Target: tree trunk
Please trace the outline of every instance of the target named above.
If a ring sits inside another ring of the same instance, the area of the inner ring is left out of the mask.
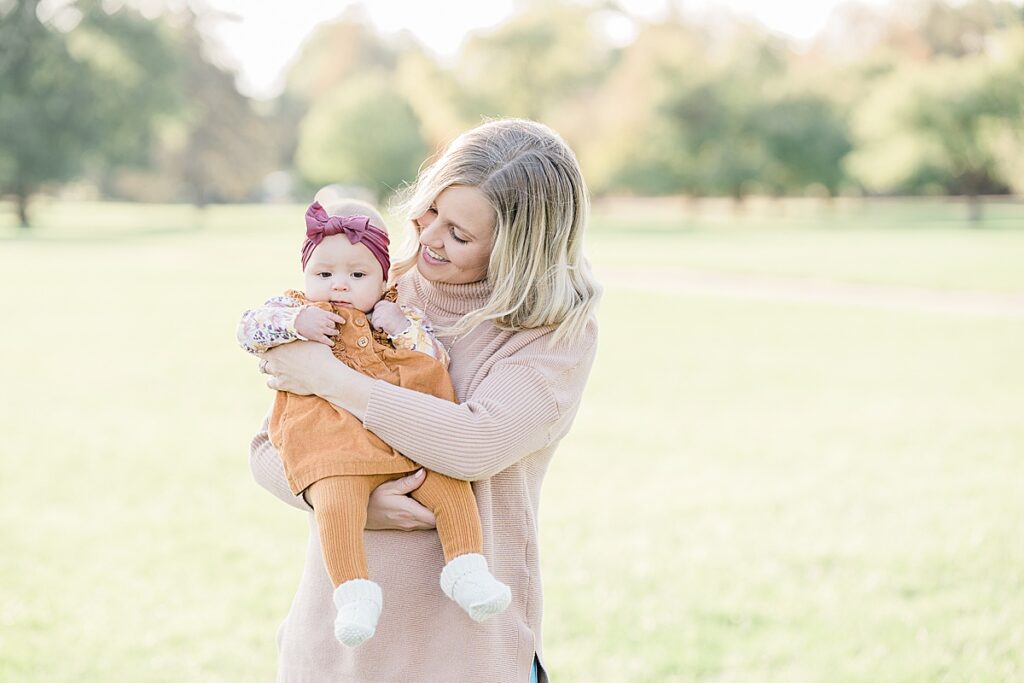
[[[28,218],[28,203],[29,197],[28,193],[19,191],[16,196],[17,209],[20,227],[23,229],[28,229],[30,225]]]
[[[972,193],[967,196],[968,217],[972,227],[980,227],[982,216],[982,204],[979,194]]]

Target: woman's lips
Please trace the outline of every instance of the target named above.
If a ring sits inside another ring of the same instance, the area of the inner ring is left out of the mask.
[[[439,265],[443,265],[449,263],[449,261],[445,259],[440,259],[432,255],[431,251],[425,245],[421,249],[421,253],[425,261],[430,264]]]

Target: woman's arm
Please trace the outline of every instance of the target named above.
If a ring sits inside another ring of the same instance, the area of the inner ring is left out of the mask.
[[[488,478],[562,435],[554,429],[563,415],[571,416],[577,405],[593,359],[594,344],[561,351],[549,350],[529,355],[530,365],[515,359],[499,360],[464,403],[458,404],[364,376],[332,358],[328,350],[299,341],[267,352],[270,387],[301,394],[315,394],[354,414],[364,425],[393,447],[420,464],[449,476],[472,481]]]
[[[553,428],[562,415],[555,392],[546,376],[532,367],[506,362],[496,364],[467,400],[460,404],[379,381],[373,382],[368,395],[363,420],[366,427],[392,446],[421,465],[452,477],[472,481],[486,479],[505,469],[523,457],[548,445],[554,438]]]

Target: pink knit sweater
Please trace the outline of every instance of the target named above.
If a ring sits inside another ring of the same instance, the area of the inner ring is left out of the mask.
[[[512,588],[512,603],[505,612],[480,625],[442,594],[438,581],[444,560],[436,531],[365,531],[370,574],[383,588],[384,606],[375,637],[353,651],[337,643],[333,635],[332,586],[324,568],[314,515],[308,516],[310,530],[305,568],[289,614],[278,632],[278,683],[356,682],[361,683],[526,683],[535,651],[543,663],[541,639],[542,595],[537,536],[538,507],[542,480],[552,455],[573,421],[596,351],[597,325],[592,320],[581,337],[550,346],[551,327],[511,333],[484,323],[458,340],[451,352],[450,371],[459,402],[455,404],[378,381],[371,393],[364,426],[418,463],[449,476],[472,481],[484,533],[484,553],[495,576]],[[420,307],[437,326],[449,325],[487,300],[486,284],[449,285],[426,282],[414,268],[399,280],[399,302]],[[286,502],[309,512],[303,498],[291,495],[278,454],[268,440],[265,423],[251,444],[250,461],[256,482]]]

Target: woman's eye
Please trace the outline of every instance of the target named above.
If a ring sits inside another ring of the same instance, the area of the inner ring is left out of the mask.
[[[450,233],[453,239],[458,243],[463,244],[467,244],[468,240],[461,239],[455,232],[454,228],[450,228]]]

